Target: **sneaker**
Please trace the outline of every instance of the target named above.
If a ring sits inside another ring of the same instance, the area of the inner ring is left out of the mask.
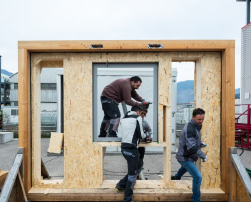
[[[126,186],[120,186],[118,183],[115,188],[117,189],[115,190],[121,191],[125,191]]]
[[[176,179],[175,176],[171,176],[171,180],[178,180],[180,179]]]

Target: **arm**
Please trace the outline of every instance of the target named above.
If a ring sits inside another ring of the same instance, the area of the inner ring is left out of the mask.
[[[132,90],[131,93],[131,97],[135,99],[137,101],[142,102],[143,100],[143,98],[139,96],[135,90]]]
[[[188,124],[187,129],[186,140],[186,144],[188,152],[198,157],[199,158],[205,159],[206,157],[206,155],[200,150],[200,146],[197,146],[196,141],[196,130],[192,124]]]
[[[148,132],[151,133],[152,131],[152,130],[148,122],[144,120],[143,121],[143,129]]]
[[[129,86],[124,86],[122,89],[122,95],[124,100],[127,105],[132,106],[142,106],[142,104],[140,103],[134,102],[136,101],[131,100],[131,87]]]
[[[142,119],[142,118],[140,115],[137,119],[140,129],[141,138],[143,139],[147,136],[146,135],[143,130]]]

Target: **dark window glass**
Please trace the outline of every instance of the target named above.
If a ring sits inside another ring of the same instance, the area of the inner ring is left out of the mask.
[[[18,83],[15,83],[14,85],[14,89],[18,89]]]
[[[14,106],[18,106],[18,101],[14,101]]]
[[[41,83],[41,90],[56,90],[56,83]]]
[[[11,116],[16,116],[17,110],[15,109],[11,109]]]

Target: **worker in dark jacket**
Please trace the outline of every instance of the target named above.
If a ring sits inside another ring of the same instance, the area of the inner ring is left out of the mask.
[[[200,172],[195,163],[198,159],[198,158],[202,158],[202,162],[206,162],[207,158],[205,154],[199,149],[207,146],[205,143],[201,142],[201,139],[200,132],[205,115],[205,111],[202,109],[198,108],[193,110],[193,115],[191,121],[186,124],[183,129],[179,139],[179,146],[178,151],[176,155],[176,158],[181,165],[181,168],[180,168],[175,176],[172,176],[172,180],[180,180],[183,175],[187,172],[189,172],[193,178],[193,185],[192,192],[193,190],[192,201],[195,202],[200,202],[200,189],[202,178],[202,176]]]
[[[101,124],[99,137],[106,137],[107,135],[107,129],[108,131],[108,137],[117,137],[117,133],[116,132],[118,128],[120,120],[121,115],[118,107],[119,103],[125,101],[126,104],[132,106],[138,106],[140,107],[149,105],[145,102],[143,98],[139,96],[135,90],[139,88],[142,82],[141,78],[137,76],[132,77],[124,79],[118,79],[114,81],[104,88],[104,89],[101,95],[101,100],[102,108],[104,112],[104,116],[103,120]],[[139,102],[136,102],[130,99],[132,98]]]
[[[119,182],[116,186],[116,189],[120,191],[125,191],[124,198],[123,202],[133,202],[132,198],[133,194],[133,189],[136,182],[137,177],[141,171],[143,166],[141,160],[140,162],[139,155],[138,146],[140,139],[145,139],[146,135],[143,130],[142,122],[142,118],[140,115],[141,108],[134,106],[125,116],[121,121],[121,131],[122,135],[121,150],[122,153],[127,162],[128,168],[128,174],[122,179]]]

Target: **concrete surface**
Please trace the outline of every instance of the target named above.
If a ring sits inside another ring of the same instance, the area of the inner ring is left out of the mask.
[[[121,153],[116,152],[114,153],[108,152],[110,153],[106,153],[104,161],[104,173],[105,179],[111,179],[118,180],[122,178],[126,174],[127,168],[126,162]],[[41,149],[43,161],[50,175],[54,179],[59,179],[63,178],[64,172],[64,159],[63,155],[58,155],[48,156],[47,151],[49,144],[49,138],[42,138],[42,145]],[[146,152],[144,160],[144,170],[143,170],[145,177],[151,180],[161,179],[161,175],[163,175],[163,153],[158,153]],[[16,154],[18,146],[18,139],[14,139],[13,141],[3,144],[0,144],[0,169],[3,170],[9,171],[14,161]],[[245,150],[242,156],[240,157],[244,167],[251,169],[251,150]],[[179,168],[179,164],[175,158],[175,154],[171,154],[171,170],[172,174],[175,174]],[[184,179],[191,179],[189,174],[187,172],[183,178]],[[240,154],[242,150],[238,149],[238,154]]]
[[[0,144],[2,144],[12,141],[14,137],[13,136],[13,132],[0,132]]]

